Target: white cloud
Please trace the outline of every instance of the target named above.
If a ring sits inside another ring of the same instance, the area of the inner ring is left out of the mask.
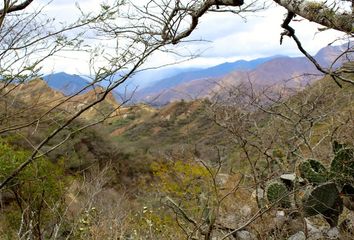
[[[181,65],[190,67],[197,66],[208,66],[218,64],[227,61],[234,61],[240,59],[250,59],[274,55],[287,55],[294,56],[301,55],[297,49],[292,39],[285,38],[283,45],[279,45],[280,34],[282,30],[280,26],[286,12],[282,7],[273,7],[258,13],[247,16],[247,22],[235,14],[215,13],[209,13],[201,18],[199,26],[188,39],[202,39],[212,41],[210,42],[188,43],[172,47],[181,53],[198,52],[205,50],[200,58]],[[332,30],[319,33],[317,29],[319,26],[306,20],[291,23],[295,29],[296,33],[306,49],[313,54],[342,34]],[[87,59],[78,59],[79,55],[75,59],[67,58],[58,58],[48,65],[47,69],[55,69],[55,71],[62,71],[82,73],[88,71]],[[52,15],[62,19],[75,19],[78,15],[78,11],[74,10],[75,6],[75,2],[68,0],[54,0],[47,8],[48,15]],[[169,63],[180,60],[177,56],[164,53],[156,53],[147,61],[147,66],[154,66]],[[97,10],[100,1],[92,0],[81,0],[77,1],[84,11]],[[46,1],[41,0],[41,5]]]
[[[288,38],[284,38],[283,45],[280,45],[280,33],[283,31],[280,26],[286,12],[282,7],[274,7],[261,12],[262,16],[250,16],[246,22],[236,16],[230,16],[219,14],[222,16],[217,20],[220,22],[221,30],[220,35],[218,35],[219,31],[218,27],[213,26],[214,19],[206,17],[205,21],[201,23],[199,27],[192,36],[197,39],[204,36],[208,37],[213,42],[203,44],[203,48],[211,48],[202,55],[207,58],[236,58],[239,56],[251,58],[275,55],[287,55],[294,56],[302,54],[298,50],[292,39]],[[302,20],[290,24],[295,28],[297,36],[302,41],[305,48],[309,50],[312,54],[316,53],[319,49],[330,43],[338,37],[344,35],[336,31],[330,30],[322,32],[318,32],[319,25],[311,23],[306,20]],[[193,47],[196,49],[202,45],[195,44]]]
[[[79,52],[73,52],[70,54],[61,54],[58,56],[52,57],[48,59],[43,66],[42,70],[43,74],[46,74],[56,72],[65,72],[71,74],[88,75],[90,72],[89,65],[88,61],[89,57],[87,54]]]

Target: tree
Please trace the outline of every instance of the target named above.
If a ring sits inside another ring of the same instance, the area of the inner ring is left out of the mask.
[[[166,9],[164,16],[164,19],[166,19],[163,31],[163,39],[173,39],[175,43],[189,35],[196,27],[200,18],[209,11],[224,12],[230,12],[238,14],[247,11],[254,11],[258,9],[255,1],[247,5],[241,0],[216,0],[194,1],[187,1],[183,2],[178,0],[176,1],[170,1],[169,4],[164,4],[157,1],[150,1],[149,4],[154,4]],[[352,34],[353,28],[353,17],[351,13],[353,6],[350,9],[341,7],[335,4],[331,5],[325,2],[320,2],[316,3],[310,1],[274,0],[274,2],[282,6],[292,13],[300,16],[306,19],[317,23],[327,28],[336,30],[350,34]],[[189,25],[182,29],[181,30],[180,23],[190,17]],[[239,9],[234,8],[239,6]]]

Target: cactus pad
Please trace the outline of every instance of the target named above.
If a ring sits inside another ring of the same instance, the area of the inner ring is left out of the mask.
[[[308,190],[305,195],[303,199],[303,207],[305,216],[313,216],[319,214],[321,214],[325,216],[329,214],[335,216],[339,216],[343,209],[343,205],[337,188],[335,183],[331,182],[327,182]]]
[[[327,179],[328,173],[326,169],[319,161],[313,159],[309,159],[305,161],[304,161],[299,165],[299,169],[301,177],[308,180],[311,183],[316,184],[320,184],[326,181]]]
[[[279,181],[272,181],[267,185],[266,192],[268,201],[273,204],[277,202],[277,205],[284,208],[288,208],[291,207],[291,204],[289,196],[290,193],[287,188],[285,184]]]
[[[354,149],[346,147],[345,145],[339,144],[338,143],[333,146],[335,155],[333,161],[332,159],[331,168],[332,177],[341,183],[353,182],[354,180]]]

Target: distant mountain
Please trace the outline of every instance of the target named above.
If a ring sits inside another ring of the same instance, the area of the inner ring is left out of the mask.
[[[74,74],[68,74],[64,72],[60,72],[58,73],[50,74],[43,77],[43,80],[46,82],[49,87],[62,93],[67,96],[73,95],[74,94],[88,86],[90,83],[90,81],[84,77]],[[116,91],[112,91],[112,96],[114,96],[115,100],[119,102],[120,102],[124,101],[127,96],[124,98],[123,94],[121,94]],[[88,87],[78,95],[82,95],[92,91],[94,91],[94,87]],[[103,81],[101,85],[97,84],[95,84],[95,88],[100,88],[100,86],[108,85]]]
[[[127,79],[127,81],[122,84],[116,89],[112,92],[117,101],[121,102],[131,97],[130,95],[137,89],[141,89],[147,87],[151,85],[156,81],[160,79],[172,76],[185,71],[190,71],[197,70],[194,68],[188,68],[184,69],[174,68],[157,68],[159,69],[154,69],[138,72]],[[90,82],[87,78],[74,74],[69,74],[64,72],[55,73],[46,75],[43,78],[52,89],[62,92],[64,95],[68,96],[76,93],[86,87]],[[80,93],[83,94],[93,90],[93,87],[89,87]],[[110,83],[103,81],[98,86],[106,86]],[[117,78],[120,78],[119,74],[122,74],[117,72]]]
[[[125,82],[112,92],[116,100],[120,103],[130,98],[132,103],[143,102],[159,105],[182,99],[188,100],[205,97],[220,90],[220,85],[230,85],[245,81],[251,80],[259,85],[271,85],[278,84],[288,81],[288,86],[294,86],[305,85],[315,79],[320,77],[320,73],[308,59],[304,57],[289,57],[276,55],[271,57],[255,59],[250,61],[241,60],[229,63],[225,63],[215,66],[203,69],[187,68],[164,68],[152,69],[139,72],[133,75]],[[84,88],[89,82],[85,77],[77,75],[72,75],[62,72],[45,76],[44,79],[50,87],[61,92],[66,95],[70,95]],[[346,44],[341,46],[328,46],[320,50],[314,57],[323,67],[328,67],[347,46]],[[340,66],[346,60],[344,56],[333,65],[336,67]],[[94,88],[87,88],[82,94],[92,90]],[[101,86],[105,86],[105,82],[101,82]],[[116,73],[118,78],[120,73]]]
[[[127,81],[122,84],[116,91],[121,94],[126,92],[127,90],[130,91],[134,91],[138,88],[140,90],[151,86],[162,79],[168,78],[185,72],[189,72],[193,71],[202,70],[198,68],[182,68],[160,67],[162,68],[150,69],[146,70],[137,72],[127,79]],[[119,75],[120,73],[116,74]]]
[[[60,72],[58,73],[50,74],[43,77],[43,78],[51,88],[52,88],[59,91],[68,96],[78,92],[90,83],[87,79],[78,75],[74,75],[68,74],[64,72]],[[82,93],[88,92],[89,91],[93,89],[94,88],[87,88],[89,89],[85,89]]]
[[[235,85],[247,81],[255,83],[258,87],[285,84],[290,87],[302,87],[313,81],[322,77],[322,75],[308,59],[304,57],[292,57],[277,56],[269,58],[259,59],[247,62],[240,61],[230,64],[226,63],[212,68],[205,69],[205,76],[202,71],[181,74],[158,82],[154,85],[141,91],[137,95],[138,101],[146,102],[155,105],[163,105],[167,103],[183,99],[190,100],[207,97],[221,91],[228,86]],[[346,46],[328,46],[320,50],[314,57],[323,67],[329,67],[344,50]],[[348,56],[341,56],[333,67],[339,67],[343,62],[348,61]],[[228,72],[222,76],[217,76],[218,73],[223,73]],[[232,71],[232,65],[236,67]],[[349,56],[353,60],[353,55]]]
[[[131,97],[134,92],[134,98],[139,95],[139,91],[142,93],[157,92],[161,90],[170,88],[184,82],[198,78],[217,77],[222,76],[234,70],[246,70],[251,69],[264,62],[272,58],[262,58],[250,61],[241,60],[231,63],[225,63],[212,67],[204,69],[196,68],[160,68],[147,70],[139,72],[133,75],[113,92],[113,94],[117,101],[122,102]],[[42,77],[50,87],[61,92],[65,95],[71,95],[79,91],[90,83],[87,79],[81,76],[68,74],[64,72],[57,73],[51,74]],[[84,90],[82,93],[83,94],[93,89],[92,87]],[[101,86],[105,86],[105,82],[102,82]],[[118,78],[120,73],[118,73],[116,78]]]
[[[315,58],[322,66],[329,67],[329,66],[332,62],[336,60],[336,59],[340,54],[346,50],[346,45],[340,45],[338,46],[327,46],[319,50],[315,56],[314,55]],[[343,59],[339,59],[339,61],[333,66],[338,67],[339,67],[343,61]]]
[[[261,58],[249,61],[244,60],[240,60],[235,62],[229,63],[225,63],[215,66],[207,68],[184,72],[167,78],[161,79],[151,86],[141,90],[136,93],[136,98],[138,101],[143,100],[148,97],[167,90],[179,85],[193,80],[200,79],[204,79],[220,77],[225,75],[233,71],[245,71],[250,70],[255,68],[261,64],[275,58],[280,56],[271,56],[273,57]]]

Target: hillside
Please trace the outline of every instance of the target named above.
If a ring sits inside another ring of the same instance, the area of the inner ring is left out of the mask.
[[[52,218],[63,219],[68,223],[61,228],[75,236],[113,229],[124,234],[153,235],[155,239],[166,239],[166,234],[173,235],[175,239],[183,239],[184,233],[178,226],[174,205],[167,205],[178,201],[180,208],[187,209],[185,213],[201,222],[205,223],[205,205],[210,209],[220,209],[215,219],[216,228],[212,232],[218,234],[235,229],[248,220],[251,214],[267,207],[268,202],[264,197],[256,198],[252,196],[265,189],[269,181],[274,181],[283,173],[294,174],[300,162],[307,158],[316,159],[328,167],[333,156],[332,145],[333,139],[354,147],[354,87],[345,83],[341,89],[330,78],[326,77],[301,89],[271,88],[266,92],[246,84],[218,90],[218,98],[189,101],[176,101],[159,108],[143,104],[119,107],[105,123],[76,133],[77,129],[102,117],[101,111],[108,113],[119,106],[112,95],[108,95],[106,100],[88,111],[83,118],[75,120],[44,146],[41,151],[51,150],[16,180],[18,189],[6,189],[6,200],[2,206],[4,213],[0,219],[0,236],[14,236],[17,226],[9,226],[7,220],[21,215],[21,208],[16,205],[16,194],[30,194],[22,197],[21,204],[40,199],[54,199],[62,204],[65,213],[56,205],[47,204],[42,212]],[[42,119],[14,132],[9,132],[0,143],[0,151],[6,152],[6,157],[20,161],[54,129],[64,122],[71,114],[98,98],[104,89],[98,88],[70,99],[63,94],[52,89],[42,80],[36,79],[18,88],[15,94],[7,94],[8,102],[13,102],[7,113],[19,113],[18,121],[25,123],[35,120],[59,101],[67,100],[62,106],[47,114]],[[288,223],[275,224],[277,211],[284,208],[280,206],[264,213],[261,221],[256,220],[244,231],[254,234],[260,233],[268,239],[285,239],[298,232],[300,228],[293,228],[295,219],[290,219]],[[320,216],[308,217],[306,221],[324,237],[329,230],[328,225]],[[45,191],[44,195],[25,191],[28,183]],[[118,215],[124,220],[124,229],[116,230],[111,223],[116,221]],[[345,222],[351,215],[346,208],[339,222]],[[353,66],[348,62],[342,69],[344,73]],[[68,140],[63,143],[59,149],[54,147],[69,136]],[[42,223],[52,227],[52,221],[45,219]],[[265,77],[268,67],[266,62],[262,67]],[[214,205],[224,196],[221,205]],[[12,168],[0,168],[4,172]],[[4,120],[1,127],[7,127]],[[32,174],[36,179],[30,181]],[[346,77],[353,78],[348,72]],[[151,225],[158,227],[152,230]]]
[[[228,162],[237,162],[242,165],[235,157],[235,150],[230,141],[236,141],[233,132],[237,129],[251,127],[251,132],[254,124],[265,127],[257,129],[258,134],[265,135],[259,139],[250,139],[263,143],[269,134],[276,134],[278,139],[271,143],[273,147],[277,145],[288,148],[279,141],[290,141],[292,129],[295,125],[296,121],[300,121],[304,129],[309,128],[310,120],[316,122],[313,132],[305,132],[311,141],[315,141],[332,128],[330,121],[339,122],[346,117],[350,118],[354,105],[354,88],[350,85],[345,85],[344,89],[340,89],[330,78],[326,77],[306,87],[302,91],[282,87],[269,89],[265,92],[261,89],[253,88],[254,94],[259,91],[259,99],[256,105],[250,104],[253,100],[248,97],[252,95],[247,84],[235,89],[231,88],[222,89],[226,94],[223,99],[219,98],[219,103],[207,100],[181,101],[176,101],[158,109],[137,107],[123,108],[125,112],[108,124],[113,138],[119,144],[121,151],[134,155],[135,153],[152,155],[182,151],[197,155],[201,158],[210,161],[216,161],[215,146],[221,146],[226,149],[225,153],[229,158]],[[324,152],[322,147],[330,145],[329,139],[325,138],[312,154],[320,154],[322,160],[326,160],[323,154],[330,154],[327,148]],[[338,138],[354,144],[349,131],[339,132]],[[280,113],[290,119],[294,119],[294,122],[288,122],[276,115],[269,114],[265,111]],[[303,140],[295,138],[292,146],[303,148]],[[247,116],[240,123],[237,115],[239,111]],[[259,69],[266,71],[268,64]],[[311,101],[317,98],[316,102],[312,107]],[[278,100],[269,100],[270,95]],[[308,155],[307,150],[303,149],[303,154]],[[274,60],[271,65],[276,64],[278,60]],[[227,112],[228,120],[223,117]],[[292,110],[286,109],[292,106]],[[234,109],[234,113],[228,113]],[[218,116],[221,122],[217,122]],[[301,110],[301,114],[296,112]],[[273,77],[269,74],[269,78]]]
[[[12,101],[14,105],[17,101],[26,103],[26,109],[30,104],[33,112],[35,109],[48,110],[53,108],[57,111],[63,111],[67,114],[72,114],[95,101],[103,94],[104,90],[102,87],[96,87],[82,94],[71,96],[66,96],[60,91],[52,89],[47,83],[47,82],[41,79],[36,79],[28,82],[29,83],[22,84],[16,87],[16,91],[12,91],[9,96],[10,101]],[[116,114],[115,109],[119,109],[119,104],[115,99],[113,93],[109,93],[104,100],[81,115],[81,118],[88,120],[94,120],[107,115],[112,115]],[[10,89],[14,86],[9,86],[8,89]]]
[[[109,124],[111,135],[129,164],[125,165],[125,173],[134,178],[142,173],[147,176],[140,185],[143,191],[140,196],[149,196],[152,219],[163,219],[168,216],[175,216],[173,210],[169,214],[165,208],[161,209],[159,203],[163,197],[170,197],[186,208],[191,207],[196,210],[187,212],[196,219],[204,208],[200,206],[200,190],[208,192],[213,180],[217,181],[216,189],[221,193],[232,191],[236,179],[245,176],[240,188],[226,200],[220,208],[222,212],[217,219],[217,225],[226,228],[235,229],[244,221],[242,215],[233,216],[237,213],[243,213],[244,208],[249,208],[252,213],[258,210],[257,204],[266,204],[263,198],[257,203],[254,197],[254,183],[263,191],[268,182],[275,181],[283,173],[291,174],[296,173],[301,162],[309,158],[316,159],[328,168],[334,155],[332,148],[333,139],[354,147],[354,111],[354,89],[352,84],[344,84],[341,89],[328,76],[296,91],[289,89],[290,95],[283,89],[269,89],[273,92],[253,92],[246,84],[237,89],[228,88],[228,94],[217,102],[205,100],[185,101],[177,101],[155,110],[142,105],[125,109],[125,115]],[[287,239],[302,228],[295,227],[296,218],[285,224],[281,223],[282,228],[277,228],[276,209],[264,215],[263,221],[256,221],[246,231],[256,233],[261,231],[267,239]],[[320,216],[306,218],[307,223],[322,236],[326,236],[329,226]],[[339,222],[351,220],[353,215],[345,208]],[[216,180],[203,171],[205,164],[208,171],[217,172]],[[168,226],[168,231],[178,233],[172,221]],[[351,235],[341,230],[342,239],[351,239]],[[343,71],[350,68],[352,64],[345,64]],[[258,99],[252,98],[252,92]],[[255,177],[260,183],[254,182]],[[353,78],[353,74],[346,77]],[[210,203],[211,208],[216,207]],[[153,233],[160,236],[158,232]]]
[[[116,100],[114,93],[110,92],[103,101],[92,107],[87,111],[83,113],[82,117],[83,117],[87,120],[96,120],[105,117],[109,115],[112,116],[117,114],[117,109],[119,109],[120,105]],[[94,89],[87,92],[83,94],[77,95],[72,98],[67,102],[63,105],[67,111],[71,111],[74,112],[79,110],[99,99],[105,91],[105,89],[101,87],[95,87]]]
[[[87,210],[88,202],[98,207],[98,201],[105,205],[112,204],[111,200],[106,200],[109,195],[119,196],[118,190],[110,187],[116,181],[124,176],[113,173],[109,180],[110,185],[100,186],[96,180],[100,169],[112,166],[117,161],[125,162],[123,158],[115,151],[115,144],[106,135],[105,126],[101,124],[91,127],[82,132],[77,132],[77,130],[88,124],[87,118],[81,118],[70,122],[54,137],[49,140],[40,148],[36,158],[25,169],[21,171],[11,180],[9,185],[0,190],[0,239],[18,239],[18,231],[22,231],[21,221],[32,221],[37,227],[35,232],[30,225],[25,231],[33,231],[36,235],[35,239],[51,239],[50,235],[57,222],[65,222],[65,226],[60,227],[61,231],[57,239],[64,239],[67,234],[61,232],[72,232],[72,235],[79,236],[80,231],[77,227],[83,213]],[[63,94],[52,89],[41,79],[35,79],[27,83],[2,89],[0,105],[1,132],[0,143],[0,176],[1,182],[12,173],[22,164],[32,158],[34,149],[46,140],[55,130],[63,126],[71,116],[71,112],[63,108],[74,108],[69,105],[52,108],[68,99]],[[96,197],[94,202],[92,191],[101,193],[108,192],[104,197]],[[108,105],[117,104],[110,101]],[[38,237],[42,233],[45,237]],[[90,98],[92,94],[85,95]],[[113,200],[114,204],[119,200]]]
[[[151,154],[157,154],[165,152],[177,152],[182,150],[199,152],[204,157],[210,159],[215,158],[212,147],[213,144],[227,142],[227,139],[223,139],[223,131],[213,124],[207,109],[208,103],[204,101],[194,101],[192,102],[178,102],[172,103],[158,110],[145,110],[137,108],[132,108],[121,118],[110,123],[112,131],[111,135],[116,142],[119,143],[119,147],[122,151],[134,154],[137,152],[143,152]]]

